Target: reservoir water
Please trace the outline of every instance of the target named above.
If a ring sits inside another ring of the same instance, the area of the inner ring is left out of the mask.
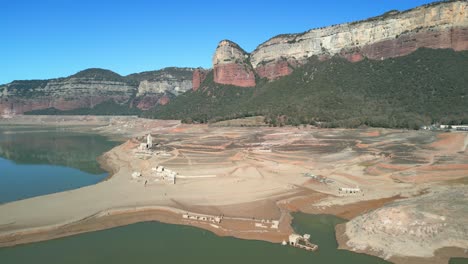
[[[337,245],[334,234],[334,226],[344,221],[336,217],[328,215],[317,215],[295,214],[294,226],[297,231],[302,233],[306,232],[312,235],[311,240],[321,246],[317,252],[310,252],[300,249],[259,241],[250,241],[226,237],[219,237],[210,232],[193,227],[165,224],[157,222],[147,222],[106,230],[53,240],[7,248],[0,248],[0,263],[63,263],[72,264],[85,263],[89,264],[108,263],[118,264],[131,263],[221,263],[225,264],[236,263],[267,263],[271,264],[300,263],[344,263],[353,264],[388,263],[381,259],[363,254],[358,254],[343,250],[337,250]]]
[[[309,252],[299,249],[266,242],[241,240],[230,237],[219,237],[208,231],[192,227],[151,222],[141,223],[47,241],[22,245],[0,249],[0,263],[11,264],[33,263],[38,264],[46,264],[111,263],[115,264],[126,263],[224,263],[267,263],[271,264],[298,263],[345,263],[349,264],[388,263],[380,258],[338,249],[334,231],[335,225],[345,221],[331,215],[310,215],[299,213],[294,215],[293,227],[299,234],[310,233],[312,241],[320,246],[319,251]],[[68,190],[97,183],[108,175],[101,169],[96,161],[97,157],[119,143],[98,135],[86,133],[79,133],[51,127],[26,127],[10,126],[0,128],[0,203],[8,202],[44,194]]]
[[[118,144],[118,142],[110,140],[102,136],[88,133],[79,133],[54,127],[0,126],[0,204],[13,201],[77,188],[97,183],[109,175],[100,168],[96,158],[103,153]]]

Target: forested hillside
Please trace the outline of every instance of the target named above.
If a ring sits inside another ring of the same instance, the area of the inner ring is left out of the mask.
[[[271,82],[257,79],[257,86],[253,88],[243,88],[213,83],[213,75],[210,73],[198,91],[189,91],[173,100],[170,104],[157,107],[141,114],[145,117],[167,119],[181,119],[187,122],[209,122],[254,115],[264,115],[268,124],[279,125],[318,124],[325,127],[355,127],[363,125],[383,127],[416,128],[422,125],[440,122],[453,124],[468,123],[468,73],[468,52],[455,52],[451,50],[421,49],[407,56],[378,61],[374,60],[364,60],[353,64],[342,58],[335,57],[329,60],[320,61],[314,56],[303,66],[294,70],[292,74]]]

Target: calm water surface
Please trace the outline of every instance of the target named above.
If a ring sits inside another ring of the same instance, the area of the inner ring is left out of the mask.
[[[97,183],[106,177],[107,173],[100,168],[96,160],[98,156],[114,147],[118,142],[110,140],[102,136],[94,134],[73,132],[59,128],[49,127],[6,126],[2,125],[0,129],[0,204],[41,195],[73,189]]]
[[[229,237],[219,237],[208,231],[186,226],[172,225],[155,222],[147,222],[59,239],[7,248],[0,248],[0,263],[67,263],[71,264],[86,263],[112,263],[116,264],[125,263],[221,263],[225,264],[236,263],[267,263],[271,264],[302,263],[342,263],[353,264],[388,263],[378,258],[337,249],[334,233],[334,226],[344,220],[328,215],[317,215],[295,214],[294,228],[301,233],[307,232],[312,235],[311,240],[319,245],[320,249],[315,252],[311,252],[286,246],[259,241],[250,241],[237,239]]]

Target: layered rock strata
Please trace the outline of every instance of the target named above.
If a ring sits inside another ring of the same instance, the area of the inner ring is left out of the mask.
[[[71,110],[81,108],[92,108],[99,104],[110,100],[119,104],[127,104],[131,107],[136,107],[142,110],[147,110],[159,104],[163,105],[169,103],[170,99],[192,88],[192,76],[193,68],[166,68],[161,70],[134,74],[124,77],[110,71],[101,69],[87,69],[69,77],[46,80],[14,81],[5,85],[0,85],[0,113],[19,114],[30,111],[51,108],[62,110]]]
[[[390,11],[383,15],[365,20],[314,29],[298,34],[285,34],[274,37],[260,45],[250,54],[245,53],[237,44],[229,41],[222,41],[215,52],[213,63],[215,70],[215,82],[222,84],[230,84],[238,86],[253,86],[255,82],[251,66],[259,77],[271,80],[290,74],[294,68],[303,64],[312,56],[317,56],[322,60],[337,55],[354,62],[367,58],[377,60],[406,55],[422,47],[437,49],[452,49],[456,51],[468,50],[468,20],[467,1],[446,1],[426,5],[402,12],[396,11]]]
[[[242,87],[252,87],[256,85],[254,71],[249,61],[249,55],[234,42],[227,40],[222,40],[219,44],[213,57],[213,67],[214,81],[219,84],[232,85]]]

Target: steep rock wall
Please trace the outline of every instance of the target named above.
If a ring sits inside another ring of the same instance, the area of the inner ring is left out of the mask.
[[[209,70],[198,68],[199,69],[195,69],[193,73],[192,83],[192,87],[193,91],[194,91],[198,90],[201,84],[205,79],[207,75],[209,72]]]
[[[235,43],[227,40],[222,40],[219,44],[213,57],[214,82],[221,84],[232,85],[242,87],[251,87],[255,86],[255,75],[252,67],[249,62],[249,55]]]
[[[2,91],[0,98],[0,113],[9,112],[20,114],[28,111],[44,109],[52,107],[61,110],[70,110],[80,108],[91,108],[98,104],[108,100],[112,100],[118,103],[127,103],[136,87],[124,82],[114,81],[105,81],[86,78],[62,78],[42,82],[40,85],[36,86],[34,84],[30,85],[30,81],[17,81],[0,87]],[[29,86],[27,89],[25,85]]]
[[[91,108],[103,102],[111,100],[120,104],[127,104],[131,107],[136,107],[142,110],[147,110],[159,104],[167,104],[171,98],[191,89],[192,89],[192,68],[166,68],[161,70],[134,74],[124,77],[110,71],[101,69],[88,69],[66,78],[62,78],[46,80],[16,81],[0,86],[0,113],[10,113],[21,114],[29,111],[50,108],[55,108],[59,110],[71,110],[79,108]]]
[[[180,80],[176,79],[171,76],[166,77],[168,78],[157,80],[145,80],[140,82],[138,87],[137,96],[142,96],[148,94],[161,94],[159,93],[169,92],[175,95],[178,95],[192,89],[192,80]]]
[[[299,65],[313,55],[323,58],[340,55],[352,61],[358,61],[366,57],[373,59],[382,59],[406,55],[421,47],[434,48],[450,48],[457,51],[468,50],[468,14],[466,1],[453,1],[432,4],[415,8],[404,12],[392,11],[381,16],[362,21],[331,26],[312,30],[299,34],[289,34],[277,36],[258,46],[250,55],[250,62],[257,72],[259,76],[274,79],[289,74],[291,66]],[[287,68],[285,61],[289,62]]]

